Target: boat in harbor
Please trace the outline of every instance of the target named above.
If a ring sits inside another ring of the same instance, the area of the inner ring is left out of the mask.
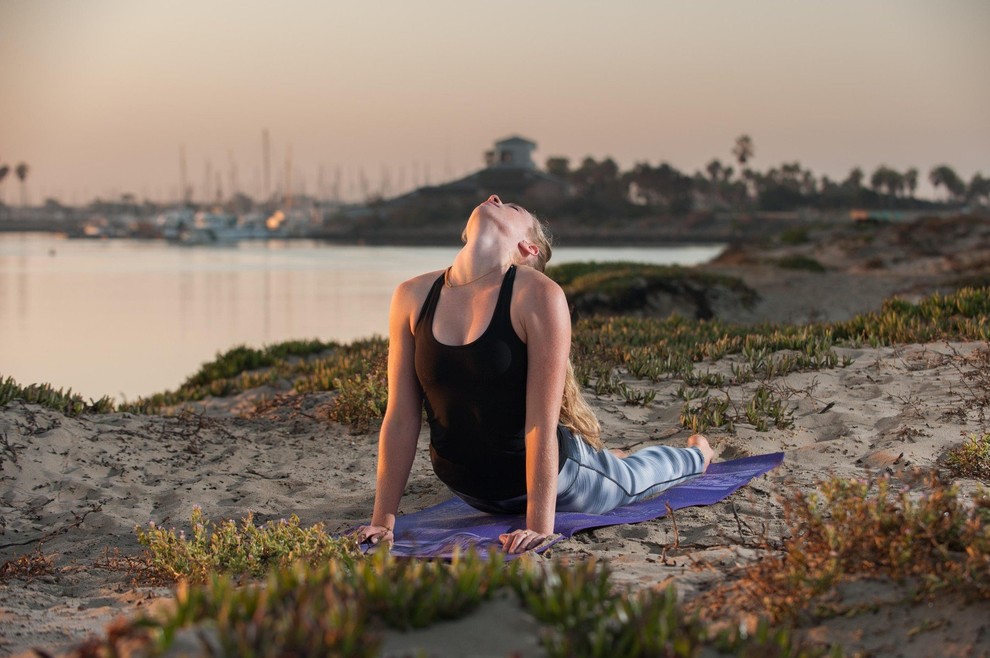
[[[240,215],[225,212],[193,211],[189,209],[174,209],[160,215],[157,222],[163,237],[170,242],[185,246],[234,244],[243,240],[259,240],[286,237],[284,215],[279,211],[270,216],[257,212],[253,212]]]

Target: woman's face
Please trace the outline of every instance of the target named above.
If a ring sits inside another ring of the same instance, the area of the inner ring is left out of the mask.
[[[472,226],[472,222],[476,223],[478,229],[482,230],[489,227],[494,228],[518,241],[530,239],[535,220],[529,212],[517,204],[513,203],[503,203],[499,197],[493,194],[489,198],[474,209],[465,229],[465,236]]]

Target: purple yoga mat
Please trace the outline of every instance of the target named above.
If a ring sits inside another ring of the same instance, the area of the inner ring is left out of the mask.
[[[457,498],[447,501],[421,511],[401,516],[396,521],[392,554],[401,557],[450,558],[456,550],[473,548],[483,555],[500,549],[499,535],[525,526],[525,515],[491,515],[476,510]],[[783,462],[783,452],[712,463],[704,475],[672,488],[653,498],[618,508],[604,514],[556,513],[554,531],[562,536],[538,550],[542,552],[561,539],[570,537],[577,531],[590,528],[638,522],[663,517],[668,505],[674,510],[686,507],[710,505],[724,499],[754,478],[767,472]]]

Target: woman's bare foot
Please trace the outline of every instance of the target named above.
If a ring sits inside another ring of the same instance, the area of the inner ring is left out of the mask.
[[[702,453],[704,459],[703,472],[706,471],[714,456],[714,452],[706,438],[702,435],[697,434],[690,436],[687,442],[688,447],[698,447]]]

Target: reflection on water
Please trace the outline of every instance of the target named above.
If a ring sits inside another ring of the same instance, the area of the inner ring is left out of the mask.
[[[109,394],[121,400],[177,387],[205,361],[237,344],[256,346],[291,339],[316,338],[343,342],[387,331],[388,305],[394,286],[413,275],[447,266],[457,248],[335,246],[306,241],[251,243],[215,248],[180,248],[160,242],[67,240],[51,234],[0,233],[0,376],[12,376],[20,383],[50,382],[57,387],[71,387],[89,398]],[[711,259],[719,250],[718,246],[664,248],[567,248],[554,251],[554,263],[581,260],[631,260],[643,262],[693,264]]]

